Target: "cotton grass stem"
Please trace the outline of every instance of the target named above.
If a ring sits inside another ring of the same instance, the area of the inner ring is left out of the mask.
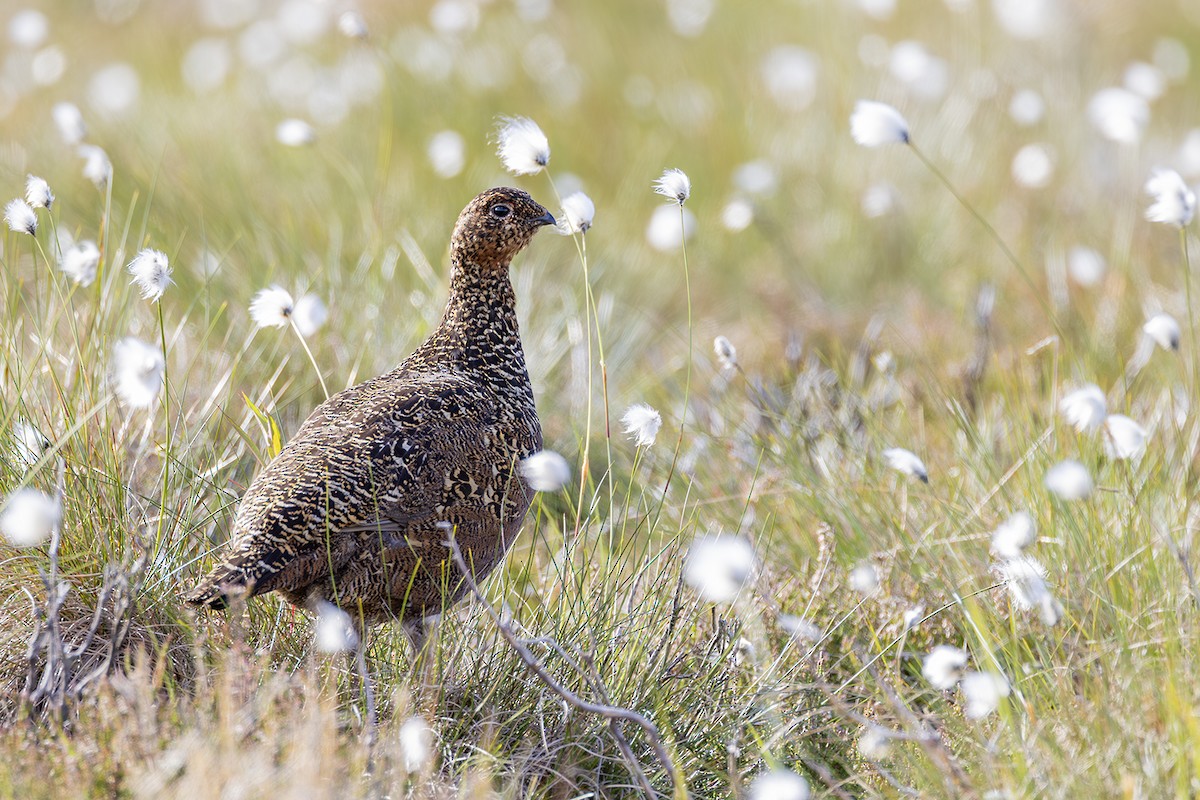
[[[686,223],[683,204],[679,203],[681,238],[681,247],[687,314],[688,344],[685,377],[685,387],[677,437],[668,474],[663,486],[662,495],[655,519],[649,528],[652,532],[656,527],[666,501],[667,493],[677,467],[689,408],[692,373],[694,328],[693,321],[692,296],[686,244]]]
[[[164,419],[165,447],[163,458],[162,477],[159,507],[159,516],[151,562],[156,560],[163,544],[167,507],[170,472],[172,443],[169,390],[170,385],[168,369],[166,365],[167,344],[165,332],[165,324],[161,301],[156,304],[164,366],[163,371],[163,384],[161,393]]]
[[[325,400],[329,399],[330,395],[321,370],[304,336],[299,329],[293,315],[289,315],[288,320],[290,328],[294,331],[316,373],[319,382],[322,389]]]
[[[1195,387],[1195,359],[1197,355],[1197,338],[1195,318],[1192,301],[1190,256],[1186,226],[1179,229],[1182,256],[1183,278],[1191,343],[1191,354],[1187,361],[1187,372],[1189,384],[1189,394],[1194,401]]]

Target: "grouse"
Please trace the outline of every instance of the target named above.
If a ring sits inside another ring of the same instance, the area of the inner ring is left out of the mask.
[[[313,609],[323,600],[344,609],[363,627],[397,619],[418,651],[425,636],[425,620],[450,606],[466,592],[447,542],[449,527],[478,580],[490,573],[516,537],[534,494],[520,474],[519,463],[542,448],[542,435],[519,333],[509,265],[541,227],[554,224],[554,217],[523,191],[496,187],[475,197],[459,215],[450,243],[451,274],[449,298],[442,320],[426,341],[394,370],[342,391],[318,406],[277,456],[251,484],[240,502],[223,559],[185,599],[194,605],[225,609],[232,599],[277,591],[292,604]]]

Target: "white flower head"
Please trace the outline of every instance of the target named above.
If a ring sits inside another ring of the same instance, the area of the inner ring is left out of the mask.
[[[517,175],[531,175],[539,172],[548,165],[550,158],[550,149],[547,137],[537,123],[526,117],[510,117],[504,116],[499,118],[496,131],[497,152],[506,169],[511,173]]]
[[[26,191],[25,198],[27,203],[34,208],[51,208],[54,200],[54,196],[49,185],[44,179],[30,174],[26,180]]]
[[[632,405],[626,410],[621,419],[625,433],[633,439],[637,447],[647,447],[652,446],[662,425],[662,420],[659,412],[647,404],[639,403]]]
[[[115,392],[124,405],[134,408],[147,408],[153,403],[164,382],[165,361],[161,350],[138,339],[130,337],[119,341],[114,345],[112,376]]]
[[[1178,173],[1172,170],[1155,170],[1145,184],[1145,190],[1154,200],[1144,214],[1147,220],[1171,225],[1180,228],[1187,226],[1193,218],[1196,210],[1196,194],[1186,184]]]
[[[249,306],[249,311],[252,319],[258,327],[286,327],[295,310],[295,302],[291,294],[286,290],[278,286],[272,286],[256,293]]]
[[[889,467],[904,474],[915,477],[924,483],[929,483],[928,472],[922,460],[915,453],[903,448],[889,448],[883,451],[882,456]]]
[[[96,242],[89,240],[85,240],[70,245],[63,250],[59,263],[59,269],[67,275],[74,283],[86,287],[94,281],[97,273],[101,255]]]
[[[158,250],[147,248],[139,252],[128,265],[128,270],[133,278],[132,283],[137,285],[143,299],[157,301],[161,298],[167,287],[171,282],[171,269],[166,254]]]
[[[1068,252],[1067,257],[1067,270],[1070,277],[1078,284],[1085,287],[1094,286],[1102,280],[1107,270],[1107,264],[1103,255],[1091,248],[1080,246],[1072,246]]]
[[[807,800],[810,796],[810,788],[806,779],[790,770],[776,768],[761,774],[750,784],[748,794],[749,800]]]
[[[565,458],[556,452],[548,450],[540,450],[521,461],[519,469],[521,474],[535,491],[544,492],[552,492],[559,491],[570,481],[571,469]]]
[[[925,604],[918,604],[902,612],[902,626],[905,631],[915,628],[925,617]]]
[[[871,761],[879,761],[888,757],[891,751],[891,732],[882,726],[874,724],[867,724],[858,738],[858,750],[863,757]]]
[[[1110,87],[1099,91],[1089,101],[1087,114],[1094,127],[1106,138],[1112,141],[1125,144],[1135,144],[1141,139],[1142,133],[1149,121],[1150,113],[1149,105],[1144,98],[1126,89],[1118,87]]]
[[[991,536],[991,552],[999,557],[1007,559],[1020,557],[1026,548],[1033,544],[1036,538],[1036,529],[1033,517],[1026,511],[1018,511],[996,527]]]
[[[352,619],[348,613],[328,602],[319,602],[317,610],[317,614],[314,624],[314,632],[315,646],[319,652],[330,654],[349,651],[357,648],[359,637]]]
[[[12,429],[12,457],[14,462],[26,471],[32,468],[42,457],[52,444],[34,425],[23,419],[17,421]]]
[[[1061,399],[1059,405],[1060,412],[1069,424],[1079,433],[1090,433],[1098,430],[1107,415],[1105,395],[1099,387],[1093,384],[1089,384],[1071,392]]]
[[[364,18],[361,13],[355,10],[349,10],[342,13],[338,19],[338,29],[344,36],[354,39],[365,39],[368,35],[368,29]]]
[[[435,134],[428,142],[426,153],[427,158],[433,170],[439,177],[447,179],[457,176],[464,168],[466,155],[465,150],[465,142],[461,134],[453,130],[444,130]]]
[[[78,155],[84,159],[83,176],[90,181],[98,188],[103,190],[112,179],[113,167],[106,152],[101,148],[95,145],[83,144],[78,147]]]
[[[1151,317],[1143,326],[1142,331],[1161,348],[1174,351],[1179,349],[1181,338],[1181,332],[1179,324],[1173,317],[1164,313],[1159,313]]]
[[[303,120],[295,118],[288,118],[278,124],[275,132],[276,140],[283,145],[291,147],[299,147],[311,144],[315,141],[316,135],[314,130],[310,124]]]
[[[1046,580],[1046,568],[1037,560],[1026,555],[1007,559],[995,565],[993,570],[1004,583],[1008,590],[1014,606],[1020,610],[1026,611],[1038,608],[1044,601],[1050,590]]]
[[[61,521],[61,509],[56,499],[34,488],[22,488],[9,495],[0,509],[0,533],[11,544],[18,547],[31,547],[39,545],[46,541]]]
[[[688,208],[682,210],[682,224],[679,211],[671,206],[663,205],[655,208],[646,229],[646,238],[651,247],[660,252],[670,252],[678,249],[695,234],[696,218]]]
[[[849,574],[849,586],[857,593],[865,597],[872,595],[878,591],[880,587],[879,575],[874,565],[864,562],[855,567]]]
[[[948,645],[937,645],[924,658],[922,668],[922,674],[929,683],[937,689],[946,690],[953,688],[961,678],[967,662],[967,654],[959,648]]]
[[[1115,414],[1107,416],[1104,422],[1104,446],[1106,454],[1109,458],[1119,460],[1138,460],[1144,454],[1147,446],[1148,433],[1142,426],[1128,416]]]
[[[312,335],[324,325],[328,318],[328,309],[322,300],[315,294],[308,293],[297,299],[292,316],[292,320],[300,334],[306,338]]]
[[[970,672],[963,676],[960,688],[966,700],[964,714],[968,719],[977,720],[984,718],[996,710],[1003,698],[1009,696],[1011,689],[1008,681],[1001,675],[991,672]]]
[[[595,212],[594,202],[583,192],[577,191],[564,198],[562,202],[562,219],[559,224],[559,231],[565,234],[585,233],[589,230],[593,223]]]
[[[12,231],[32,235],[36,234],[38,223],[36,214],[32,207],[24,200],[18,198],[10,201],[5,207],[4,221]]]
[[[87,132],[82,114],[75,104],[68,102],[60,102],[55,104],[52,110],[52,116],[55,124],[64,142],[70,145],[79,145],[85,137]]]
[[[433,732],[423,717],[415,716],[405,721],[399,728],[398,735],[400,747],[404,760],[405,770],[410,773],[417,772],[430,762],[433,754]]]
[[[866,147],[877,147],[889,144],[907,144],[910,138],[908,123],[898,110],[888,104],[867,100],[858,100],[850,119],[851,134],[855,142]]]
[[[681,170],[674,168],[664,171],[661,177],[654,182],[653,187],[655,192],[682,206],[689,199],[691,190],[690,178]]]
[[[713,346],[714,352],[718,362],[723,369],[734,369],[738,364],[737,350],[729,339],[722,334],[714,338]]]
[[[757,563],[753,547],[745,537],[718,534],[705,536],[695,540],[689,548],[684,567],[684,579],[691,586],[707,601],[721,603],[732,601],[753,575]]]
[[[1074,460],[1067,459],[1056,464],[1047,471],[1044,478],[1044,484],[1048,490],[1063,500],[1070,501],[1083,499],[1090,495],[1094,487],[1092,480],[1086,468],[1080,463]]]

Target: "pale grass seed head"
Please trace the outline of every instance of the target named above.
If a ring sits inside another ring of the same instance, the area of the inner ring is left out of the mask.
[[[130,336],[114,344],[112,367],[112,383],[116,395],[125,406],[133,408],[146,408],[152,405],[163,385],[165,370],[165,360],[160,349]]]
[[[87,144],[81,144],[77,151],[79,156],[85,160],[82,172],[83,176],[101,190],[105,189],[112,179],[113,169],[112,164],[106,152],[98,146]]]
[[[1033,610],[1041,606],[1051,591],[1046,581],[1047,570],[1037,559],[1027,556],[1019,556],[1001,561],[992,568],[994,572],[1007,588],[1014,606],[1021,611]]]
[[[317,614],[314,624],[314,641],[316,649],[321,653],[332,654],[350,651],[358,647],[358,635],[352,619],[348,613],[328,602],[320,602],[317,608]]]
[[[276,127],[275,134],[276,139],[279,143],[289,147],[302,147],[313,143],[316,138],[315,129],[307,122],[297,118],[283,119]]]
[[[850,119],[851,134],[855,142],[862,146],[875,148],[889,144],[906,144],[910,141],[909,124],[896,108],[886,104],[868,100],[858,100]]]
[[[655,192],[682,206],[690,197],[691,188],[690,179],[682,170],[675,168],[664,170],[663,175],[654,182],[653,187]]]
[[[89,240],[84,240],[64,247],[59,263],[59,268],[75,284],[86,287],[90,285],[95,279],[100,261],[101,255],[96,242]]]
[[[41,491],[33,488],[21,488],[9,495],[0,509],[0,533],[12,545],[18,547],[32,547],[40,545],[50,538],[51,534],[61,521],[61,509],[57,500]]]
[[[1077,461],[1070,459],[1066,459],[1052,466],[1044,476],[1044,485],[1049,491],[1061,499],[1067,501],[1081,500],[1089,496],[1094,488],[1091,476],[1083,465]]]
[[[878,572],[873,564],[864,562],[855,567],[849,574],[849,584],[852,590],[864,597],[868,597],[876,593],[880,587],[880,582]]]
[[[807,800],[810,796],[810,788],[806,779],[790,770],[779,768],[775,768],[761,774],[750,784],[748,796],[750,800]]]
[[[306,338],[313,335],[324,325],[328,318],[328,309],[324,302],[315,294],[308,293],[297,299],[292,316],[292,320],[301,336]]]
[[[741,536],[717,534],[704,536],[695,540],[688,550],[684,570],[684,580],[708,602],[725,603],[734,600],[753,575],[757,563],[753,547],[747,539]]]
[[[879,761],[888,757],[891,752],[891,731],[877,724],[869,724],[864,727],[857,740],[858,750],[863,757],[871,761]]]
[[[927,469],[922,460],[913,452],[903,448],[893,447],[884,450],[882,454],[886,464],[891,468],[906,475],[917,478],[924,483],[929,483],[929,477]]]
[[[368,35],[368,28],[365,20],[362,14],[355,10],[349,10],[342,13],[338,18],[338,29],[342,35],[352,39],[366,39]]]
[[[51,208],[54,200],[54,196],[49,185],[44,179],[31,174],[27,176],[25,198],[27,203],[34,208]]]
[[[1123,144],[1135,144],[1139,142],[1150,117],[1150,108],[1145,99],[1135,93],[1120,87],[1110,87],[1098,91],[1090,100],[1087,109],[1088,118],[1102,136],[1112,141]]]
[[[973,720],[980,720],[992,713],[999,707],[1001,701],[1010,694],[1011,690],[1009,683],[1005,677],[993,672],[978,672],[972,671],[964,675],[961,682],[960,689],[966,701],[964,713],[967,718]]]
[[[662,425],[662,419],[660,413],[648,404],[638,403],[630,406],[622,416],[621,421],[625,432],[635,443],[636,447],[647,447],[652,446]]]
[[[443,130],[433,135],[427,145],[426,156],[433,171],[440,177],[446,179],[452,178],[460,174],[465,166],[466,152],[465,142],[461,134],[453,130]]]
[[[50,441],[32,424],[26,420],[18,419],[12,429],[12,448],[11,455],[13,462],[25,471],[31,469],[42,457],[51,445]]]
[[[713,342],[713,350],[719,364],[722,368],[727,370],[736,368],[738,364],[738,357],[736,348],[728,338],[722,335],[718,335]]]
[[[937,645],[924,658],[922,666],[922,675],[933,687],[942,690],[952,689],[961,678],[967,662],[967,653],[960,648],[948,645]]]
[[[81,144],[86,136],[87,130],[82,114],[75,104],[66,101],[56,103],[52,109],[52,117],[61,137],[66,144],[73,145]]]
[[[6,223],[12,232],[23,233],[31,236],[36,234],[38,223],[36,214],[33,209],[25,200],[19,198],[11,200],[6,206],[4,217]]]
[[[520,462],[519,471],[533,490],[541,492],[555,492],[560,490],[570,481],[571,475],[570,466],[564,457],[556,452],[548,450],[542,450],[531,455]]]
[[[1196,195],[1175,170],[1159,170],[1154,171],[1145,184],[1145,192],[1151,196],[1153,202],[1145,213],[1146,220],[1170,225],[1179,228],[1186,227],[1194,217],[1196,206]]]
[[[903,630],[910,630],[918,626],[925,617],[926,609],[924,603],[919,603],[903,612],[901,621]]]
[[[249,312],[254,323],[259,327],[286,327],[295,310],[295,302],[291,294],[286,290],[278,286],[271,286],[256,293],[249,306]]]
[[[1092,287],[1099,283],[1104,277],[1107,271],[1107,262],[1103,255],[1091,248],[1077,245],[1070,248],[1067,254],[1067,272],[1071,279],[1077,284],[1084,287]]]
[[[1069,424],[1079,433],[1091,433],[1099,429],[1107,415],[1106,406],[1106,398],[1103,391],[1094,384],[1088,384],[1067,394],[1060,400],[1059,407],[1060,412]]]
[[[1181,337],[1181,331],[1179,323],[1170,315],[1163,313],[1158,313],[1147,320],[1142,329],[1144,333],[1148,337],[1164,350],[1177,351],[1180,345]]]
[[[128,266],[128,270],[132,277],[132,281],[138,288],[143,299],[154,301],[160,300],[171,281],[171,270],[167,256],[161,251],[150,248],[145,248],[137,254]]]
[[[498,121],[495,134],[497,146],[497,153],[507,171],[515,175],[530,175],[538,173],[548,165],[550,158],[550,148],[547,137],[539,126],[531,119],[519,116],[513,117],[501,116]]]
[[[1026,511],[1018,511],[996,527],[991,536],[991,552],[1001,558],[1007,559],[1020,557],[1026,548],[1033,544],[1036,538],[1036,527],[1033,517]]]
[[[652,213],[645,232],[646,238],[651,247],[660,252],[670,252],[680,249],[687,240],[691,239],[695,232],[697,224],[696,218],[688,208],[682,209],[682,224],[679,210],[671,206],[664,205],[656,208]]]
[[[433,755],[433,732],[426,720],[418,715],[406,720],[399,728],[398,737],[401,751],[404,761],[405,770],[410,773],[420,772],[431,762]]]
[[[1106,454],[1109,458],[1117,460],[1138,460],[1146,452],[1148,433],[1139,423],[1125,415],[1114,414],[1107,417],[1104,422],[1104,446]]]
[[[568,235],[577,233],[584,234],[590,229],[593,223],[595,212],[594,202],[584,192],[576,191],[562,199],[562,218],[558,226],[560,232]]]

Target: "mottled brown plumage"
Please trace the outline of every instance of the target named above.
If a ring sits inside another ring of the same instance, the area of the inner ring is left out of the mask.
[[[518,473],[519,462],[542,447],[542,437],[518,331],[514,292],[507,272],[512,259],[552,217],[524,191],[501,187],[480,194],[460,214],[452,236],[450,296],[443,319],[429,338],[394,370],[339,393],[317,407],[278,456],[263,470],[243,496],[223,559],[186,599],[194,604],[223,609],[232,595],[252,596],[276,590],[294,604],[310,608],[325,600],[350,612],[364,626],[397,619],[418,644],[423,634],[423,619],[446,608],[462,595],[462,584],[445,544],[448,524],[480,578],[497,564],[517,533],[534,494]]]

